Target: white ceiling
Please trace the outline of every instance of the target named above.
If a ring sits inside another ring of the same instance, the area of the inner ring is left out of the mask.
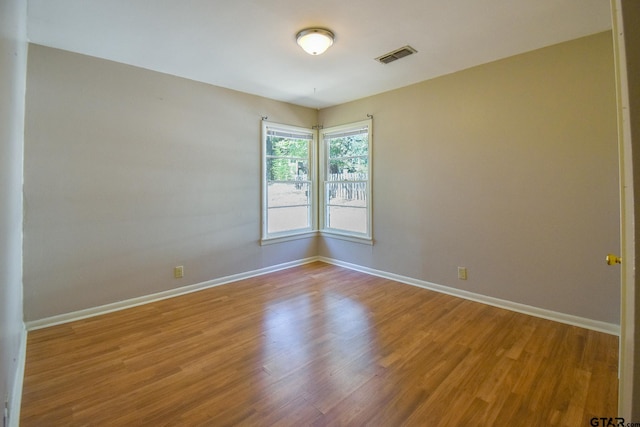
[[[313,108],[321,108],[368,96],[531,50],[611,29],[609,2],[605,0],[217,0],[28,0],[28,38],[34,43],[115,61]],[[322,56],[309,56],[297,46],[294,39],[297,31],[310,26],[320,26],[332,30],[336,36],[335,44]],[[377,63],[374,58],[408,44],[417,49],[418,53],[388,65]]]

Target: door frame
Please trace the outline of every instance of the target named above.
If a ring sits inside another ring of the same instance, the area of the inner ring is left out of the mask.
[[[631,115],[639,113],[630,109],[630,90],[627,66],[627,52],[630,52],[624,26],[624,14],[629,0],[610,0],[615,61],[619,163],[620,167],[621,247],[622,262],[621,279],[620,320],[621,328],[619,346],[619,378],[618,415],[630,421],[639,414],[634,414],[634,406],[638,406],[639,396],[634,395],[634,383],[636,374],[635,357],[636,279],[635,275],[636,265],[636,251],[634,193],[634,166],[640,170],[640,162],[634,160],[633,152]],[[640,171],[635,173],[640,179]]]

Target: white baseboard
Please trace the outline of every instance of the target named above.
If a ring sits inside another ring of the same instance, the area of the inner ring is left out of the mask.
[[[175,289],[92,308],[32,321],[26,323],[27,330],[34,330],[78,320],[125,309],[233,282],[313,262],[320,261],[376,276],[469,300],[537,317],[575,326],[619,336],[621,331],[619,325],[562,313],[453,288],[425,281],[354,264],[326,257],[317,256],[280,264],[273,266],[208,281]]]
[[[280,264],[251,271],[228,276],[157,293],[91,308],[31,321],[26,322],[26,327],[28,331],[35,330],[88,318],[121,310],[145,304],[170,298],[206,289],[253,277],[258,276],[293,267],[317,261],[319,257],[311,257],[303,259]]]
[[[415,286],[485,304],[533,316],[588,329],[613,335],[620,336],[620,327],[619,325],[576,316],[496,298],[449,287],[392,273],[390,273],[334,259],[323,257],[318,257],[319,262],[320,261],[380,277]]]
[[[17,366],[13,386],[11,392],[9,412],[8,427],[18,427],[19,425],[21,404],[26,360],[27,332],[26,328],[24,326],[21,332],[19,352],[16,362]]]

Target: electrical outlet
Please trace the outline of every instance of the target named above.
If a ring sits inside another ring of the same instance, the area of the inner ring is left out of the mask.
[[[458,279],[463,280],[467,280],[467,268],[465,267],[458,267],[457,271],[458,273]]]
[[[184,276],[184,266],[176,266],[174,269],[174,278],[183,278]]]

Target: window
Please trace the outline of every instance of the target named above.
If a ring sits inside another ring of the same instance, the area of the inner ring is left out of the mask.
[[[319,132],[315,130],[263,121],[262,162],[262,244],[273,243],[302,237],[319,231],[339,238],[372,244],[371,179],[371,119],[360,122],[324,129]],[[319,150],[319,161],[315,155]],[[320,139],[320,149],[317,143]]]
[[[284,125],[263,122],[263,189],[262,193],[263,201],[262,237],[263,241],[276,238],[297,235],[316,230],[316,180],[314,176],[316,168],[314,168],[316,139],[314,130]]]
[[[320,132],[321,148],[321,175],[323,198],[322,197],[321,230],[325,232],[371,240],[371,179],[370,140],[371,120],[324,129]]]

